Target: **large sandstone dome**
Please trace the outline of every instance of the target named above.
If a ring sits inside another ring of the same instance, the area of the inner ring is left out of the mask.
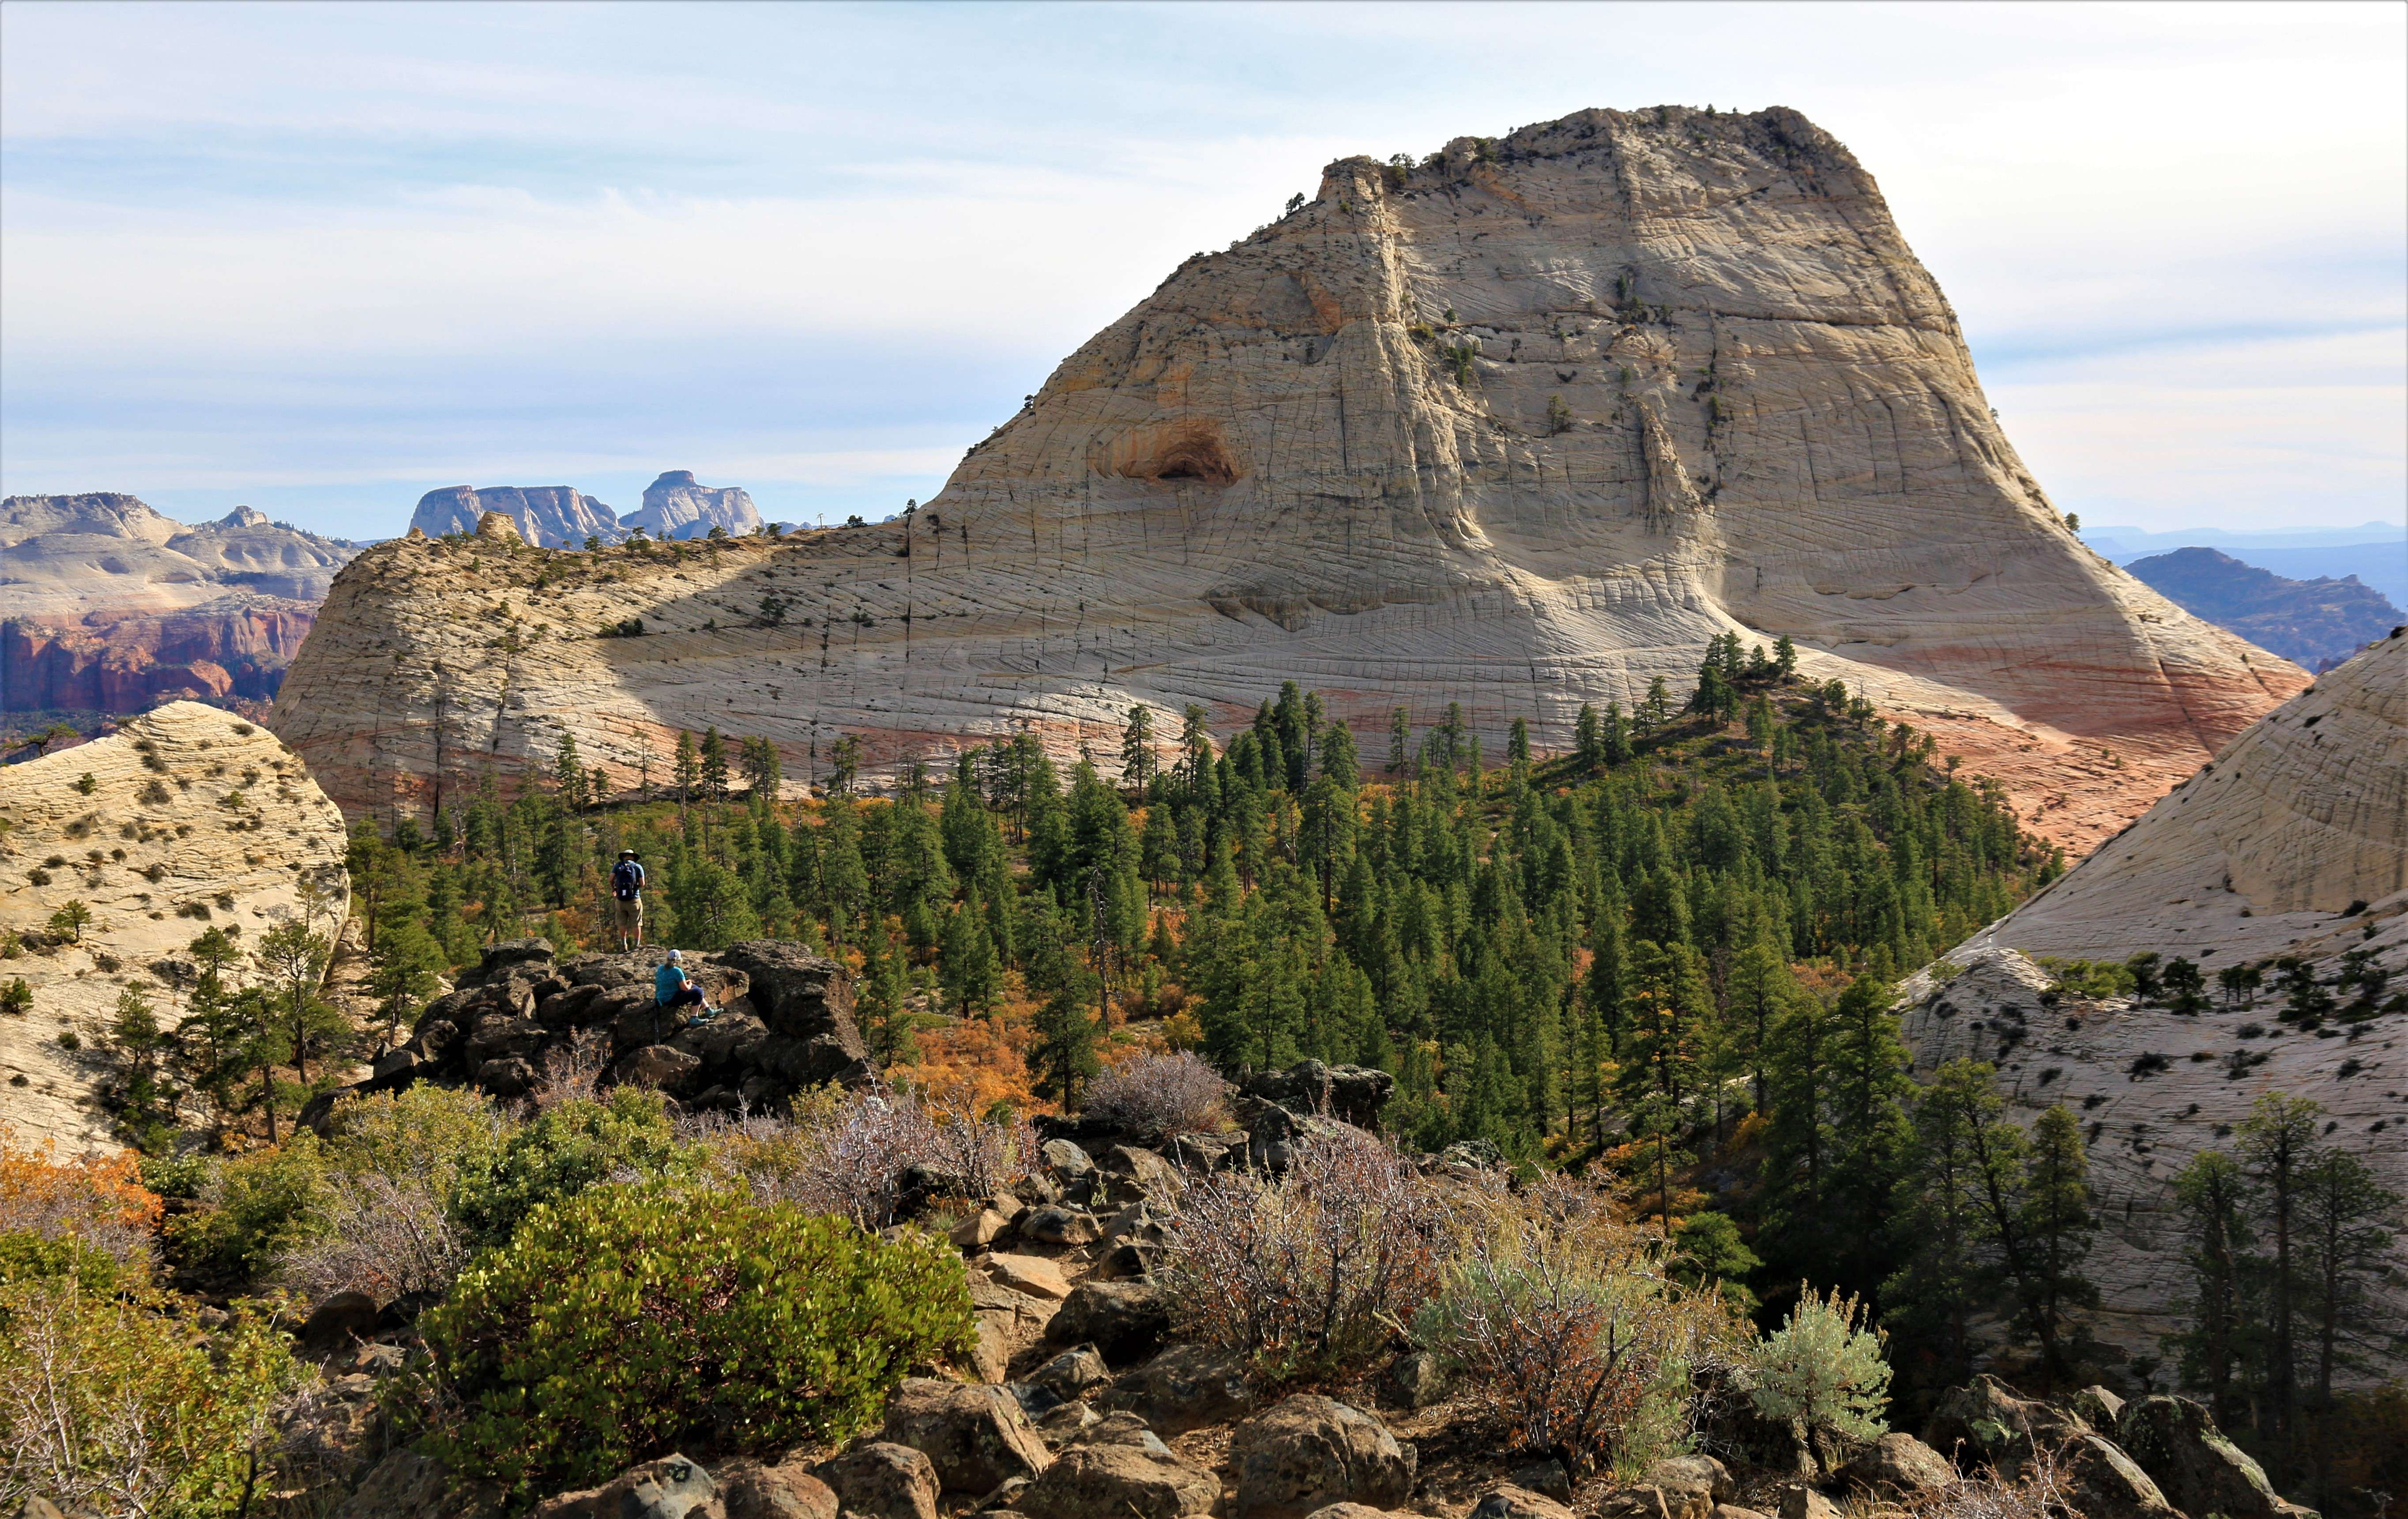
[[[1710,638],[1797,638],[1812,677],[1845,680],[2006,781],[2040,827],[2081,847],[2111,831],[2304,681],[2304,672],[2183,612],[2077,542],[1997,427],[1947,301],[1904,244],[1870,177],[1842,147],[1791,110],[1732,117],[1670,108],[1585,112],[1497,140],[1460,139],[1410,170],[1351,158],[1329,166],[1314,199],[1216,254],[1199,255],[1063,364],[1024,410],[975,447],[914,522],[755,543],[700,560],[564,570],[528,598],[523,575],[477,583],[463,547],[387,544],[347,572],[278,705],[276,724],[347,806],[424,804],[439,750],[510,767],[547,756],[563,726],[616,767],[671,727],[714,724],[796,747],[854,731],[881,756],[1021,726],[1105,750],[1130,702],[1206,702],[1232,720],[1286,678],[1328,691],[1340,715],[1378,723],[1398,704],[1430,721],[1455,701],[1489,733],[1527,716],[1542,742],[1565,743],[1583,702],[1635,701],[1659,673],[1684,688]],[[507,659],[494,653],[495,594],[528,631]],[[595,640],[595,627],[634,615],[648,637]],[[765,593],[787,604],[778,626],[750,624]]]

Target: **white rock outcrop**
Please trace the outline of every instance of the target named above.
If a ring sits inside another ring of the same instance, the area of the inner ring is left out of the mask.
[[[908,523],[793,536],[673,564],[614,551],[596,560],[469,571],[423,544],[380,548],[340,583],[272,719],[346,806],[426,805],[442,766],[540,764],[564,728],[628,780],[673,727],[719,726],[781,742],[795,774],[839,733],[862,734],[873,764],[1022,728],[1109,753],[1131,703],[1154,704],[1168,733],[1190,701],[1229,724],[1288,678],[1327,692],[1338,716],[1375,728],[1400,704],[1427,724],[1455,701],[1488,737],[1526,716],[1541,744],[1565,746],[1583,702],[1634,704],[1658,674],[1684,692],[1709,638],[1797,639],[1809,677],[1847,681],[2004,783],[2031,825],[2080,851],[2111,832],[2305,681],[2304,672],[2181,611],[2076,540],[1990,416],[1953,312],[1848,150],[1792,110],[1725,115],[1670,108],[1583,112],[1494,141],[1460,139],[1410,171],[1354,158],[1329,165],[1314,199],[1216,253],[1198,255],[1068,359]],[[595,639],[596,629],[641,617],[644,638]]]
[[[482,515],[498,511],[514,519],[524,540],[543,546],[581,548],[589,537],[614,543],[624,535],[617,515],[609,506],[568,486],[473,488],[459,485],[429,492],[419,500],[409,526],[431,536],[476,532]]]
[[[2258,724],[2068,875],[1906,983],[1904,1031],[1922,1074],[1959,1056],[1993,1061],[2013,1101],[2028,1113],[2062,1101],[2084,1118],[2103,1227],[2087,1271],[2103,1292],[2101,1330],[2137,1354],[2157,1354],[2157,1339],[2179,1324],[2173,1306],[2188,1289],[2171,1180],[2200,1150],[2226,1141],[2259,1097],[2273,1091],[2323,1103],[2332,1128],[2327,1139],[2363,1157],[2388,1188],[2408,1196],[2408,1010],[2305,1029],[2282,1023],[2272,974],[2255,1000],[2230,1005],[2214,985],[2219,969],[2298,954],[2329,982],[2353,952],[2389,975],[2387,995],[2408,988],[2408,632],[2372,646]],[[2096,1002],[2057,996],[2038,956],[2120,961],[2143,951],[2191,960],[2206,974],[2211,1007],[2188,1015],[2120,998]],[[2401,1219],[2399,1263],[2385,1301],[2408,1323],[2408,1218]]]
[[[183,1010],[157,963],[173,960],[208,926],[224,927],[247,947],[278,923],[307,913],[329,935],[349,910],[344,821],[295,756],[266,730],[216,708],[177,701],[127,723],[114,735],[0,769],[0,932],[45,940],[53,912],[80,900],[92,914],[79,942],[33,945],[0,962],[0,985],[22,977],[34,994],[30,1011],[0,1015],[0,1119],[22,1139],[56,1139],[66,1151],[111,1144],[108,1122],[92,1101],[103,1068],[96,1049],[126,985],[146,982],[162,1022],[172,1025]]]
[[[644,493],[642,505],[622,520],[622,528],[630,531],[640,528],[655,537],[681,539],[705,537],[715,526],[732,534],[751,533],[764,524],[749,494],[739,487],[710,487],[699,485],[693,470],[665,471]]]

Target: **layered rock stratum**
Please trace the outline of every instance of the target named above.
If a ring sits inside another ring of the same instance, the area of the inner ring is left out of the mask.
[[[77,495],[13,496],[0,502],[0,710],[130,713],[174,697],[270,699],[337,573],[364,545],[307,533],[241,507],[216,522],[188,527],[126,494],[96,493]]]
[[[97,1050],[127,985],[144,982],[162,1023],[171,1026],[183,1010],[176,998],[180,952],[208,926],[226,928],[248,950],[269,927],[305,913],[329,933],[349,909],[343,819],[294,754],[267,731],[222,709],[178,701],[128,722],[114,735],[0,769],[0,932],[18,937],[20,953],[0,962],[0,984],[22,977],[33,991],[29,1011],[0,1015],[0,1120],[23,1139],[57,1139],[67,1151],[110,1143],[108,1120],[93,1100],[106,1069]],[[92,916],[79,941],[50,933],[51,916],[73,900],[83,903]]]
[[[609,506],[568,486],[524,487],[502,486],[475,489],[463,485],[430,491],[418,501],[409,527],[432,536],[475,532],[483,514],[493,510],[512,517],[525,541],[545,546],[580,548],[590,537],[608,542],[618,542],[624,532],[616,513]]]
[[[2033,827],[2080,852],[2114,831],[2307,679],[2304,671],[2186,613],[2079,544],[1991,416],[1953,310],[1899,235],[1872,179],[1843,147],[1794,111],[1589,110],[1494,140],[1461,138],[1411,169],[1352,158],[1329,165],[1312,199],[1214,254],[1198,254],[1062,364],[1023,410],[969,451],[939,495],[902,523],[594,558],[416,541],[381,546],[342,576],[272,720],[347,808],[424,808],[453,767],[519,768],[549,756],[564,728],[624,779],[659,771],[674,728],[710,724],[778,740],[801,772],[811,743],[859,733],[877,762],[1027,727],[1060,746],[1110,750],[1129,706],[1204,704],[1226,724],[1288,678],[1325,691],[1339,717],[1377,725],[1399,704],[1427,723],[1455,702],[1489,736],[1526,716],[1541,744],[1565,745],[1584,702],[1634,704],[1658,674],[1685,690],[1709,638],[1797,639],[1806,676],[1845,681],[2003,782]]]
[[[624,529],[640,528],[657,537],[680,539],[704,537],[715,526],[733,534],[750,533],[763,526],[763,521],[748,494],[739,487],[709,487],[698,484],[693,470],[665,471],[644,493],[642,505],[621,521]]]
[[[1909,982],[1904,1030],[1922,1072],[1958,1056],[1993,1060],[2015,1103],[2028,1111],[2064,1101],[2085,1119],[2103,1227],[2087,1271],[2104,1293],[2102,1327],[2135,1353],[2154,1354],[2189,1287],[2171,1180],[2201,1149],[2226,1141],[2259,1097],[2273,1091],[2323,1103],[2332,1127],[2326,1139],[2359,1154],[2390,1190],[2408,1196],[2408,999],[2397,995],[2408,985],[2408,632],[2362,652],[2255,725],[2068,875]],[[2190,1014],[2117,997],[2094,1002],[2058,995],[2042,959],[2120,960],[2143,952],[2193,961],[2207,976],[2211,1006]],[[2375,975],[2332,992],[2337,1010],[2313,1028],[2277,1017],[2285,998],[2272,987],[2238,1003],[2217,993],[2217,971],[2299,955],[2322,982],[2339,982],[2352,954]],[[2408,1268],[2384,1287],[2392,1323],[2408,1323]]]

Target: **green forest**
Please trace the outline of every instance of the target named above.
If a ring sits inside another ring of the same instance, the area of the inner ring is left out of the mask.
[[[2014,1124],[1985,1064],[1956,1061],[1918,1088],[1898,1031],[1895,982],[2062,872],[2062,855],[2019,827],[2001,792],[1840,685],[1800,681],[1788,643],[1748,651],[1721,639],[1684,695],[1658,681],[1634,711],[1583,709],[1570,752],[1537,754],[1522,721],[1492,755],[1456,710],[1418,726],[1399,709],[1379,745],[1329,720],[1320,696],[1287,683],[1224,744],[1192,707],[1175,733],[1133,709],[1117,753],[1059,768],[1032,735],[907,768],[882,796],[866,795],[857,740],[811,755],[819,796],[781,801],[781,753],[761,738],[681,735],[663,789],[618,798],[565,739],[543,783],[507,795],[493,776],[426,826],[355,829],[351,863],[381,1017],[372,1045],[403,1035],[442,972],[497,940],[542,932],[564,948],[607,949],[604,875],[624,848],[648,868],[648,942],[707,951],[763,936],[809,940],[855,967],[864,1037],[896,1079],[989,1112],[1071,1110],[1116,1048],[1196,1049],[1232,1078],[1309,1057],[1384,1068],[1398,1083],[1383,1122],[1410,1149],[1477,1145],[1528,1177],[1555,1169],[1607,1179],[1677,1244],[1684,1271],[1773,1324],[1808,1290],[1856,1296],[1886,1329],[1904,1408],[1964,1381],[1983,1356],[2044,1385],[2185,1386],[2292,1470],[2291,1444],[2341,1426],[2332,1378],[2366,1334],[2364,1285],[2381,1266],[2383,1192],[2313,1132],[2315,1105],[2283,1100],[2183,1183],[2200,1305],[2194,1333],[2129,1366],[2081,1330],[2099,1296],[2083,1265],[2096,1229],[2082,1124],[2063,1107]],[[275,1134],[362,1037],[305,994],[326,943],[293,928],[275,974],[234,992],[229,944],[197,944],[205,975],[178,1030],[129,1025],[151,1052],[126,1083],[131,1133],[184,1090],[207,1093],[227,1124]],[[2163,967],[2064,967],[2069,994],[2167,987]],[[2324,1198],[2325,1245],[2299,1232],[2314,1196]]]

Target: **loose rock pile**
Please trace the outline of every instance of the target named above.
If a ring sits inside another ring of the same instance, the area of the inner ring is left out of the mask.
[[[494,944],[452,991],[428,1005],[405,1043],[376,1060],[370,1080],[317,1099],[304,1122],[320,1121],[339,1096],[393,1090],[424,1079],[468,1084],[504,1099],[523,1096],[552,1071],[579,1062],[598,1067],[603,1084],[630,1082],[659,1088],[693,1111],[775,1110],[799,1090],[831,1082],[853,1084],[868,1080],[873,1071],[853,1016],[851,976],[835,963],[793,942],[767,940],[739,943],[724,952],[687,956],[687,969],[722,1014],[707,1025],[691,1025],[685,1010],[665,1013],[653,1000],[657,952],[580,955],[560,961],[549,941],[534,939]]]

